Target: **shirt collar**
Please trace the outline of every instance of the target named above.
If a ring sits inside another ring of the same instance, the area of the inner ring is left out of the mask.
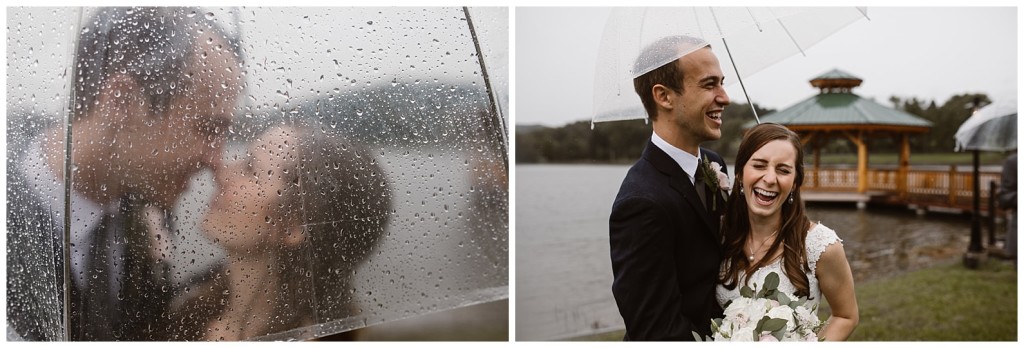
[[[701,155],[701,151],[698,146],[698,156],[693,155],[672,145],[657,135],[657,132],[652,132],[652,143],[667,154],[673,159],[688,176],[691,182],[694,183],[695,179],[695,175],[698,165],[699,156]]]

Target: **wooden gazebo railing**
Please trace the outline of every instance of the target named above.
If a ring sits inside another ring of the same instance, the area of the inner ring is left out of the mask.
[[[888,202],[895,203],[939,206],[970,210],[973,196],[972,185],[973,173],[958,171],[956,166],[951,166],[949,170],[910,170],[906,172],[905,184],[899,180],[900,173],[899,169],[867,169],[867,182],[868,190],[874,192],[885,192]],[[854,168],[848,169],[821,168],[816,172],[808,169],[803,189],[809,191],[858,192],[858,170]],[[1002,174],[997,172],[981,172],[980,176],[982,209],[986,211],[988,198],[991,194],[989,182],[999,183]]]

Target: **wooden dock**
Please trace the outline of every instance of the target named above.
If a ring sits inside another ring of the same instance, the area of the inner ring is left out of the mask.
[[[963,171],[964,166],[950,166],[949,169],[911,169],[904,173],[891,169],[869,169],[867,175],[867,190],[860,192],[858,173],[856,169],[848,168],[822,168],[817,171],[811,170],[807,171],[802,193],[805,202],[853,202],[860,208],[864,208],[868,205],[900,205],[920,211],[959,212],[971,212],[973,205],[973,172]],[[992,185],[1000,182],[1001,172],[988,170],[979,173],[980,185],[981,211],[986,216],[989,209]]]
[[[865,193],[861,193],[845,191],[831,191],[809,190],[805,190],[800,194],[805,202],[818,202],[839,203],[846,202],[855,203],[857,207],[861,209],[866,208],[867,204],[871,201],[873,196],[885,195],[887,193],[874,191]]]

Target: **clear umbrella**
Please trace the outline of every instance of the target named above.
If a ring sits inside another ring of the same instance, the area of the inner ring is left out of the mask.
[[[445,311],[491,301],[507,309],[508,287],[508,175],[506,127],[501,117],[507,114],[507,10],[498,8],[425,7],[249,8],[24,8],[8,10],[8,38],[7,161],[7,339],[17,340],[302,340],[361,329],[371,338],[507,340],[507,323],[474,312],[473,320],[431,320]],[[381,325],[412,317],[387,331]]]
[[[842,7],[803,8],[793,7],[771,8],[723,7],[674,7],[670,8],[617,8],[612,10],[605,28],[599,50],[595,76],[593,122],[598,122],[646,118],[646,114],[632,87],[633,78],[676,59],[701,47],[693,47],[660,57],[636,57],[642,48],[663,37],[675,35],[684,35],[699,38],[711,44],[722,62],[728,59],[733,69],[723,68],[727,83],[742,81],[740,77],[755,73],[793,54],[800,53],[835,32],[861,18],[867,18],[866,8]]]
[[[1017,149],[1017,103],[1016,99],[994,102],[978,110],[962,124],[954,136],[956,141],[956,150],[1007,151]]]
[[[973,164],[972,187],[973,194],[971,234],[968,250],[964,257],[964,262],[967,267],[974,268],[979,268],[982,251],[980,225],[980,199],[981,194],[979,168],[979,151],[1008,151],[1017,149],[1017,103],[1015,98],[990,104],[978,110],[962,124],[954,136],[956,141],[956,151],[971,151]]]

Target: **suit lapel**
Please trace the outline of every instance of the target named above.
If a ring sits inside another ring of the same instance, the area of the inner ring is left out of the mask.
[[[704,206],[688,176],[671,157],[651,142],[649,141],[643,153],[643,157],[649,161],[655,168],[669,177],[669,186],[678,193],[682,195],[712,233],[716,233],[713,225],[708,211]]]

